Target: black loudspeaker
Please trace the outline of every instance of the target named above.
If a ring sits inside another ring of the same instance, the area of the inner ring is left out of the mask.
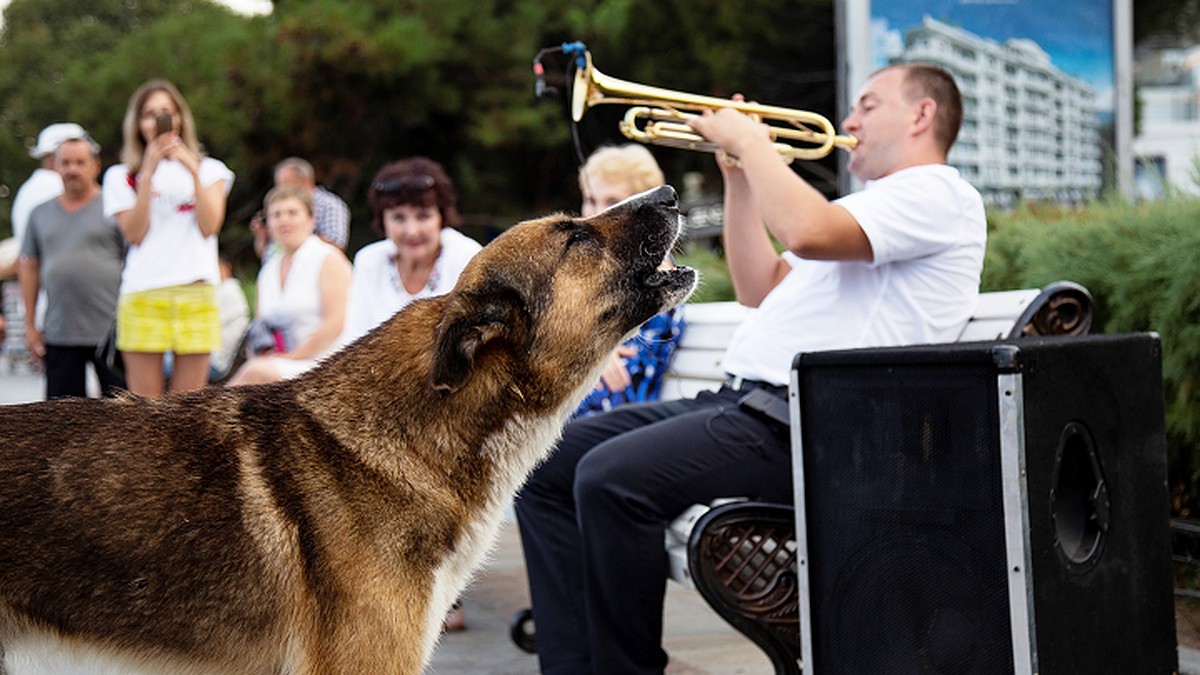
[[[1177,666],[1170,546],[1160,340],[1153,334],[1036,339],[800,354],[793,363],[792,404],[796,483],[802,642],[806,674],[1173,673]]]

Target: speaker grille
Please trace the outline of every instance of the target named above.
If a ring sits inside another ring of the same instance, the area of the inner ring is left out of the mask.
[[[995,368],[991,362],[854,367],[843,364],[802,369],[800,386],[813,630],[815,673],[1006,673],[1012,670],[1003,530],[1000,459]]]

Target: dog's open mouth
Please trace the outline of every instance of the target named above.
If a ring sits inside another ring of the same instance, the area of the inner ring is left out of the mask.
[[[690,288],[696,278],[696,270],[686,266],[678,266],[668,269],[657,269],[649,274],[645,279],[645,285],[654,288],[662,288],[669,291],[678,288]]]
[[[664,224],[669,226],[643,244],[648,250],[643,252],[646,263],[656,265],[644,273],[643,284],[647,287],[665,293],[667,305],[675,304],[686,299],[695,285],[697,277],[696,270],[686,266],[675,266],[668,256],[678,242],[682,227],[672,189],[670,200],[660,204],[660,218],[665,214]]]

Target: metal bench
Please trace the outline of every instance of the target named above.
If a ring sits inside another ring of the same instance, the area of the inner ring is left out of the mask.
[[[767,504],[733,496],[705,505],[694,505],[669,525],[665,540],[674,581],[696,589],[723,619],[758,645],[772,661],[777,673],[800,673],[800,640],[794,515],[791,505]],[[1093,315],[1092,297],[1084,287],[1064,280],[1042,288],[984,293],[958,342],[1052,335],[1083,335],[1089,333]],[[688,306],[688,333],[681,344],[664,393],[666,397],[691,395],[703,388],[716,388],[725,379],[719,362],[724,350],[719,338],[723,336],[726,343],[738,323],[751,311],[734,303],[707,303]]]

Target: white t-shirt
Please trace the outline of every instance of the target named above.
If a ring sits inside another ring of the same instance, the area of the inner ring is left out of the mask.
[[[16,249],[20,250],[24,243],[24,235],[33,209],[61,195],[64,188],[60,174],[54,170],[38,167],[18,189],[13,201],[11,219],[13,238],[16,243]],[[36,310],[36,326],[44,327],[44,318],[47,308],[46,292],[44,286],[39,292]]]
[[[870,241],[874,256],[873,262],[805,260],[785,251],[783,255],[793,269],[764,299],[755,313],[738,327],[725,354],[722,366],[728,374],[785,385],[794,355],[803,351],[947,342],[955,341],[975,308],[986,242],[986,222],[982,200],[978,192],[951,167],[939,164],[909,168],[867,183],[864,189],[835,201],[852,214]]]
[[[483,247],[472,239],[454,229],[442,228],[440,236],[441,248],[428,284],[415,294],[408,293],[401,282],[395,261],[396,247],[389,238],[364,247],[355,254],[343,342],[347,343],[361,336],[389,318],[413,300],[440,295],[451,291],[468,262]]]
[[[152,178],[153,188],[150,207],[149,228],[141,243],[129,247],[122,279],[121,293],[130,293],[203,281],[215,285],[220,282],[217,254],[217,236],[203,237],[195,218],[195,185],[192,175],[185,165],[175,160],[163,160],[158,165]],[[110,217],[133,208],[136,202],[135,180],[124,163],[108,168],[103,179],[104,214]],[[226,195],[232,187],[234,174],[222,161],[205,156],[200,163],[200,183],[206,187],[223,180]]]
[[[60,174],[54,170],[38,167],[31,175],[19,188],[14,198],[11,213],[12,232],[19,248],[23,243],[23,236],[32,210],[39,205],[57,197],[63,192],[63,184]]]

